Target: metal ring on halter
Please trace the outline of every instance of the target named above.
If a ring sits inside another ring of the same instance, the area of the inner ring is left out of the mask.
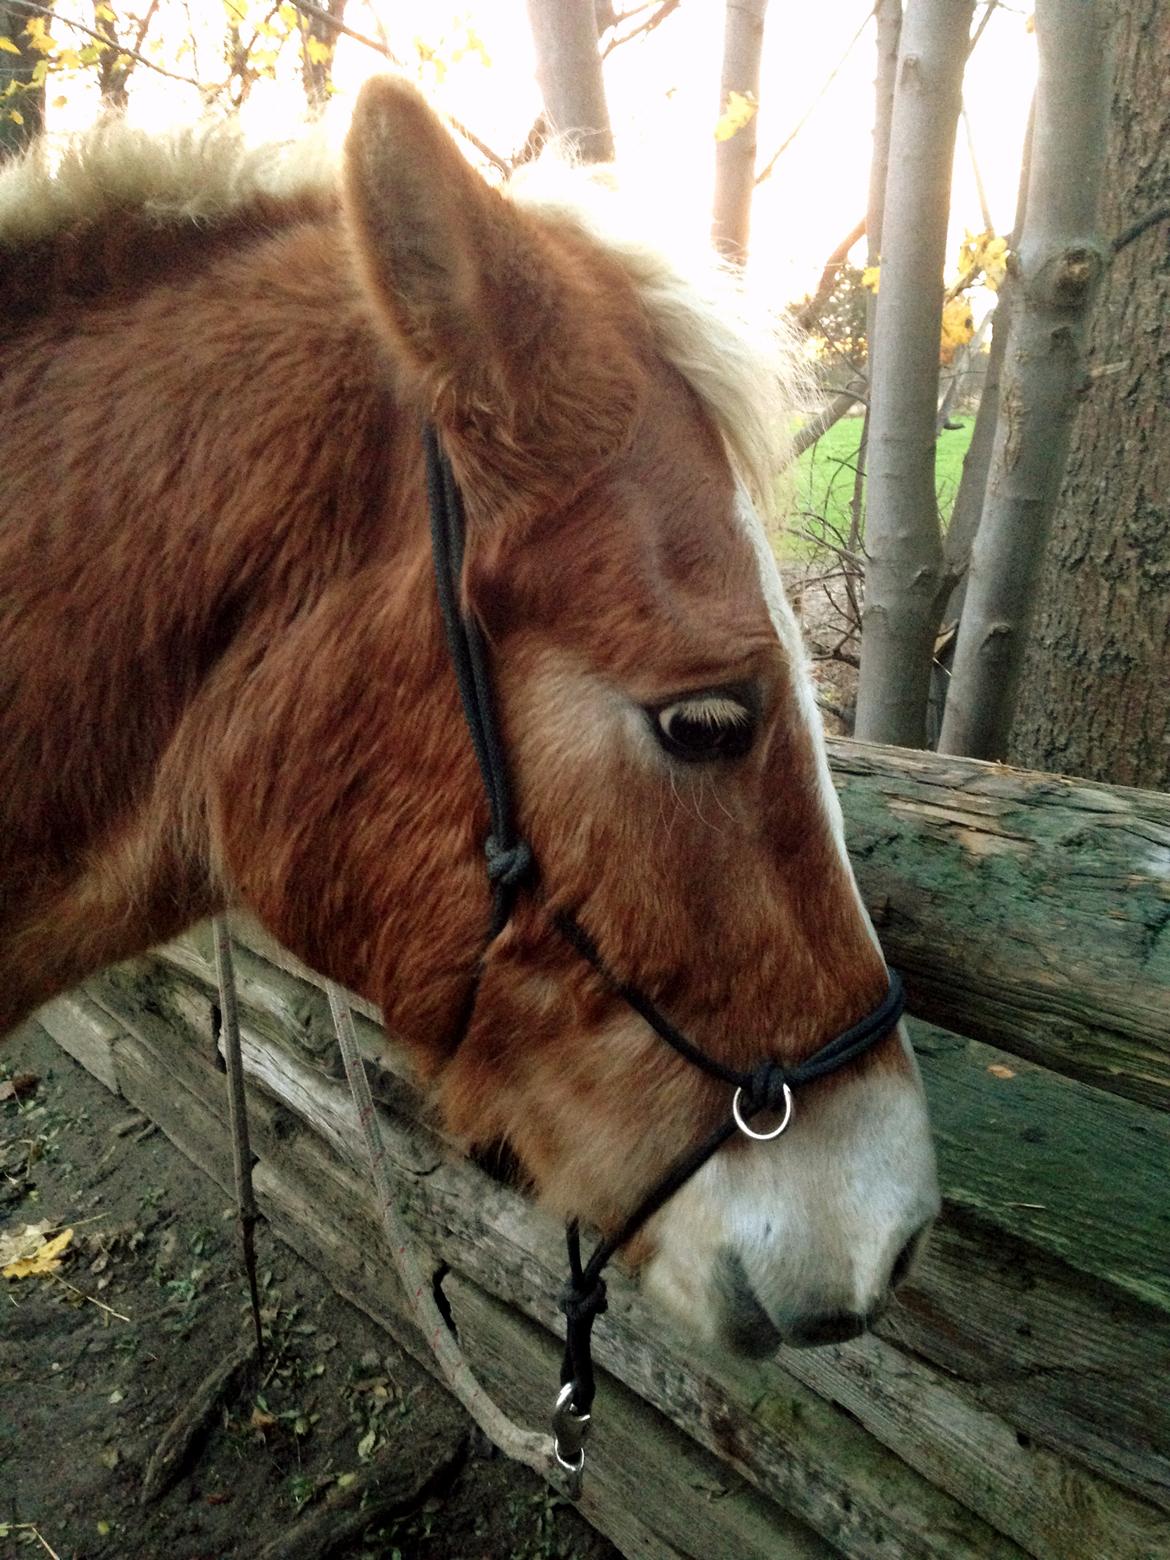
[[[580,1474],[584,1468],[585,1454],[583,1444],[591,1424],[590,1413],[580,1414],[574,1409],[572,1396],[574,1383],[570,1381],[563,1385],[556,1401],[553,1418],[553,1447],[557,1463],[570,1474]]]
[[[778,1138],[790,1125],[794,1108],[793,1092],[786,1081],[782,1086],[784,1105],[784,1115],[779,1125],[771,1131],[763,1132],[754,1130],[743,1117],[740,1108],[740,1101],[743,1091],[741,1086],[736,1089],[732,1103],[732,1113],[735,1123],[744,1134],[757,1141],[769,1141]]]

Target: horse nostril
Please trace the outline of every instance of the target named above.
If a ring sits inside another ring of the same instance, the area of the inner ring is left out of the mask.
[[[840,1312],[812,1318],[793,1327],[785,1336],[785,1342],[795,1347],[811,1347],[848,1341],[862,1334],[866,1327],[866,1318],[855,1313]]]

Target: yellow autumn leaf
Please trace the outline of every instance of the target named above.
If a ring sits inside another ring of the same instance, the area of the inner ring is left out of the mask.
[[[13,42],[8,36],[0,36],[0,51],[13,53],[19,55],[21,51],[18,45]]]
[[[721,142],[731,139],[750,122],[756,113],[758,105],[752,93],[743,94],[731,89],[725,108],[716,125],[714,134],[716,141]]]
[[[8,112],[8,118],[13,122],[19,125],[23,126],[24,122],[24,117],[17,109],[10,109]]]
[[[57,40],[47,33],[40,33],[29,37],[28,47],[44,54],[50,53],[58,47]]]
[[[332,56],[333,50],[329,44],[317,38],[310,37],[306,39],[305,47],[308,58],[313,64],[323,64],[328,62]]]
[[[863,267],[860,281],[862,286],[875,296],[879,292],[880,273],[880,265]]]
[[[965,297],[961,296],[948,301],[943,307],[941,330],[941,358],[944,363],[950,363],[957,348],[970,340],[974,333],[974,323],[970,303]]]
[[[958,267],[961,278],[976,279],[982,272],[982,278],[986,286],[993,291],[997,290],[1005,275],[1008,249],[1007,240],[989,229],[976,235],[967,230],[959,250]]]
[[[111,23],[116,22],[116,15],[113,9],[109,6],[103,3],[95,4],[94,10],[95,20]]]
[[[67,1228],[54,1237],[46,1241],[38,1231],[39,1243],[29,1254],[18,1257],[8,1263],[2,1270],[3,1278],[18,1279],[33,1276],[43,1276],[54,1272],[61,1264],[61,1254],[73,1238],[73,1228]]]

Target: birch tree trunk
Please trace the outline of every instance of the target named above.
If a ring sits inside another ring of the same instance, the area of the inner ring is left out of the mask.
[[[877,72],[875,79],[875,111],[872,153],[866,215],[867,267],[880,266],[886,183],[888,174],[893,107],[902,21],[902,0],[877,0],[875,7]],[[877,321],[877,294],[871,294],[867,300],[867,357],[871,365]]]
[[[614,159],[614,145],[603,81],[594,0],[528,0],[528,10],[537,58],[537,73],[550,129],[566,137],[582,160],[589,162],[608,162]]]
[[[1004,757],[1044,552],[1064,464],[1090,305],[1105,262],[1097,224],[1097,210],[1108,123],[1108,7],[1099,0],[1038,0],[1036,15],[1039,70],[1026,217],[1017,252],[1009,337],[1002,372],[1000,409],[982,517],[973,545],[967,590],[939,747],[941,751],[985,758]]]
[[[945,642],[933,662],[927,726],[928,746],[938,747],[954,660],[955,638],[965,599],[972,546],[982,514],[999,412],[1002,369],[1009,333],[1013,276],[1005,273],[990,321],[991,339],[972,437],[964,458],[959,486],[943,543],[944,587],[948,595],[940,619],[940,629],[945,631]],[[1026,126],[1010,247],[1017,245],[1023,227],[1031,162],[1031,143],[1035,106],[1033,101]]]
[[[731,135],[717,142],[712,227],[713,242],[728,258],[742,264],[747,256],[757,150],[757,116],[755,113]],[[760,67],[767,0],[727,0],[719,114],[726,114],[733,92],[758,104],[760,92]]]
[[[943,615],[949,625],[958,622],[963,607],[971,551],[982,513],[999,414],[1001,375],[1010,330],[1011,306],[1016,280],[1012,274],[1005,274],[991,321],[992,337],[974,430],[963,464],[961,478],[944,545],[944,561],[950,594]],[[1014,221],[1009,243],[1013,248],[1019,244],[1026,216],[1034,111],[1034,103],[1026,127]]]
[[[1104,232],[1120,236],[1090,327],[1089,386],[1076,411],[1069,462],[1053,527],[1009,750],[1012,761],[1123,784],[1170,790],[1170,383],[1170,96],[1166,85],[1168,0],[1118,0],[1111,128],[1102,205]]]
[[[882,264],[874,341],[871,345],[868,504],[866,527],[866,586],[856,735],[867,740],[922,747],[933,642],[941,606],[942,553],[934,484],[935,434],[944,265],[954,147],[974,0],[910,0],[902,24],[882,227]]]

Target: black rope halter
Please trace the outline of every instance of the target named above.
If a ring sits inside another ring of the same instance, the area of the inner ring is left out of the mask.
[[[729,1115],[719,1126],[678,1160],[613,1233],[601,1241],[583,1265],[577,1224],[568,1225],[567,1240],[570,1276],[559,1302],[566,1317],[566,1344],[553,1427],[557,1456],[566,1468],[579,1473],[584,1463],[583,1445],[595,1392],[590,1340],[594,1321],[608,1305],[602,1271],[613,1256],[738,1130],[759,1141],[779,1137],[792,1120],[794,1089],[842,1069],[871,1048],[897,1024],[905,1003],[898,974],[889,969],[887,994],[871,1012],[792,1068],[766,1060],[750,1072],[736,1070],[711,1057],[673,1025],[645,993],[610,971],[592,938],[570,913],[554,912],[551,922],[570,947],[595,970],[605,984],[685,1060],[734,1089]],[[494,898],[488,944],[502,932],[534,864],[531,848],[517,833],[505,753],[495,712],[487,648],[477,622],[461,608],[465,521],[461,493],[432,425],[423,429],[432,544],[439,603],[450,657],[488,802],[490,825],[484,851]],[[762,1112],[783,1113],[778,1127],[757,1133],[749,1123]],[[482,958],[463,1015],[463,1032],[470,1023],[483,964]]]

